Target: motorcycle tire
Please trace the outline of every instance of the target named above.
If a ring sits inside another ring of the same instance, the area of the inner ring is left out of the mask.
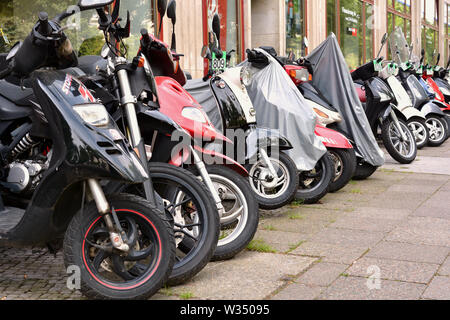
[[[331,183],[329,188],[329,192],[336,192],[340,190],[346,186],[350,181],[354,175],[356,170],[357,165],[357,161],[356,156],[354,149],[345,149],[331,148],[328,150],[333,160],[335,167],[335,177]]]
[[[296,194],[295,199],[301,201],[305,204],[315,204],[323,198],[329,191],[330,185],[334,178],[335,169],[333,161],[330,154],[327,152],[317,163],[315,168],[311,171],[307,172],[303,172],[299,174],[300,187]]]
[[[251,189],[245,178],[233,170],[224,166],[213,165],[206,167],[212,181],[220,195],[225,212],[221,219],[221,232],[217,246],[211,261],[218,261],[229,260],[245,249],[253,239],[258,227],[259,221],[259,207]]]
[[[174,231],[177,248],[176,260],[167,284],[173,286],[185,283],[201,271],[213,257],[219,239],[220,221],[216,204],[210,192],[198,178],[187,170],[164,163],[149,163],[148,167],[155,191],[165,201],[166,213],[174,222]],[[114,192],[126,192],[143,196],[142,185],[126,186],[122,184],[120,189],[114,188],[108,189]]]
[[[446,120],[441,117],[437,115],[428,115],[427,118],[426,123],[428,127],[430,132],[430,136],[428,145],[431,147],[438,147],[442,145],[446,140],[448,135],[448,131],[447,127]]]
[[[409,120],[408,119],[407,125],[410,130],[413,134],[416,140],[417,149],[422,149],[429,144],[429,132],[428,127],[425,120],[420,118],[414,118]]]
[[[410,164],[416,159],[417,155],[417,145],[414,137],[412,133],[405,122],[400,119],[398,120],[402,129],[406,135],[408,140],[404,142],[401,141],[400,133],[398,131],[393,121],[389,117],[382,123],[382,137],[383,143],[391,157],[401,164]],[[409,149],[406,149],[407,153],[405,155],[402,151],[409,146]],[[397,140],[398,144],[395,143]]]
[[[284,177],[284,184],[274,186],[272,181],[265,180],[262,183],[260,179],[261,174],[270,174],[261,160],[252,165],[247,165],[246,167],[249,173],[249,183],[254,196],[258,202],[261,209],[268,210],[273,210],[281,208],[292,202],[299,187],[299,176],[297,167],[295,163],[287,154],[281,152],[279,153],[273,153],[269,154],[269,158],[280,176],[277,178]]]
[[[357,164],[357,165],[354,176],[353,175],[353,180],[359,181],[368,179],[370,177],[377,171],[378,167],[376,167],[365,162],[361,160],[359,160]]]
[[[73,268],[74,272],[78,271],[81,278],[80,291],[89,299],[120,300],[146,299],[154,294],[164,285],[172,271],[175,258],[175,244],[173,228],[164,214],[147,201],[136,196],[120,194],[107,197],[108,202],[115,211],[122,227],[127,234],[129,239],[135,237],[133,249],[134,257],[127,260],[127,255],[121,256],[114,251],[108,252],[91,245],[94,244],[112,247],[108,232],[94,202],[88,204],[74,216],[65,233],[64,246],[64,260],[66,268]],[[141,259],[135,259],[140,253]],[[147,248],[142,250],[143,245]]]

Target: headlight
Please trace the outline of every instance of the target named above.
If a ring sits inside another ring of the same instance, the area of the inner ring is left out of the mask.
[[[182,111],[182,116],[186,118],[197,122],[204,123],[208,123],[208,119],[206,115],[199,109],[192,107],[185,107]]]
[[[450,96],[450,90],[444,87],[439,87],[440,90],[444,95],[449,96]]]
[[[104,105],[100,104],[85,104],[81,105],[77,105],[73,106],[74,111],[87,123],[94,126],[99,127],[106,127],[109,123],[109,115]]]
[[[253,77],[249,69],[250,68],[244,67],[241,70],[240,75],[240,79],[242,84],[247,87],[251,85],[253,78]]]

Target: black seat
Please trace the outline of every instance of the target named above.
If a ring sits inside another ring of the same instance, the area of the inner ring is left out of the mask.
[[[0,94],[7,99],[19,106],[30,106],[30,99],[33,95],[33,91],[30,87],[26,88],[29,83],[26,81],[24,82],[25,88],[22,88],[18,79],[11,76],[4,80],[0,80]],[[6,69],[7,65],[6,60],[7,54],[0,54],[0,70]]]

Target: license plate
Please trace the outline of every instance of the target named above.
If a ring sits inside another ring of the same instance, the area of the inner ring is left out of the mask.
[[[219,58],[217,57],[215,53],[213,53],[212,60],[212,67],[213,71],[222,71],[226,69],[226,52],[223,52],[223,56]]]

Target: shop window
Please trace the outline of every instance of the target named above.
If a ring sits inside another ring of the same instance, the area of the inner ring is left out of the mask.
[[[305,19],[306,13],[305,0],[286,0],[286,53],[292,52],[298,57],[306,55],[307,51],[303,49],[303,39],[306,33],[305,30],[306,26]]]
[[[445,6],[445,22],[444,20],[445,26],[445,46],[444,51],[444,60],[442,60],[442,63],[445,67],[447,63],[449,58],[449,54],[450,36],[450,4],[446,3]]]
[[[365,0],[327,0],[327,33],[333,32],[336,34],[345,58],[350,69],[354,69],[374,57],[374,6],[373,1]]]
[[[433,63],[433,54],[436,48],[438,48],[439,35],[438,18],[438,0],[421,0],[421,8],[422,24],[421,28],[422,30],[422,48],[424,48],[426,53],[427,63]]]
[[[206,24],[204,39],[205,37],[205,43],[208,38],[208,32],[212,32],[212,21],[215,14],[218,13],[221,19],[221,47],[223,51],[228,51],[235,50],[235,52],[232,56],[231,65],[234,65],[242,60],[243,39],[242,28],[241,30],[243,17],[242,13],[243,7],[243,0],[205,0],[204,7],[204,14],[206,14]]]

